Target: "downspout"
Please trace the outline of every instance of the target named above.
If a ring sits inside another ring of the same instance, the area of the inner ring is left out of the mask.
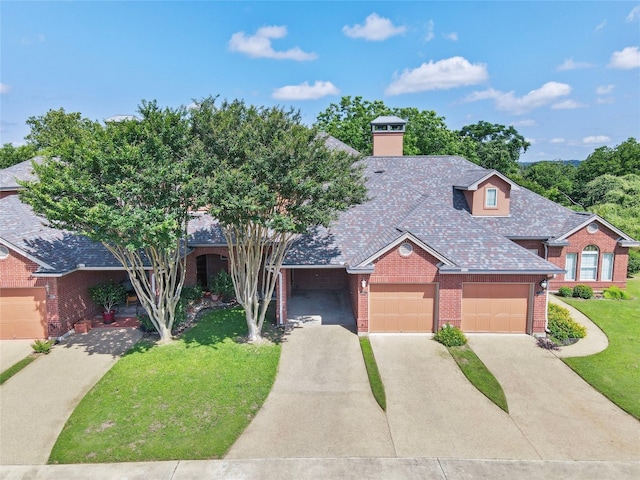
[[[548,287],[545,291],[545,331],[548,335],[550,332],[548,328],[548,310],[549,294]]]
[[[282,272],[280,269],[278,272],[278,287],[279,292],[278,296],[279,318],[279,325],[283,325],[285,323],[283,319],[283,301],[282,297],[283,293],[282,276]]]

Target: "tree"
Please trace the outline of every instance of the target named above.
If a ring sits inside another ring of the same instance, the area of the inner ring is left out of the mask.
[[[475,156],[478,164],[486,168],[495,169],[506,175],[518,172],[518,161],[521,154],[527,151],[530,144],[513,126],[507,126],[481,121],[475,124],[464,126],[459,132],[460,137],[470,139],[475,147]]]
[[[210,214],[219,221],[229,246],[229,263],[237,300],[244,309],[250,342],[260,341],[263,323],[284,257],[293,238],[308,231],[310,227],[329,224],[339,212],[365,200],[366,191],[358,158],[341,151],[329,151],[317,130],[302,125],[299,113],[278,108],[247,106],[242,101],[224,102],[218,107],[212,97],[201,101],[192,112],[193,135],[201,143],[203,152],[200,176],[205,182],[203,190]]]
[[[127,272],[138,297],[160,335],[160,341],[167,344],[171,339],[171,330],[186,271],[185,243],[188,212],[197,207],[192,172],[193,160],[198,153],[193,149],[186,110],[160,109],[155,102],[143,102],[139,109],[142,118],[138,121],[111,122],[105,125],[82,118],[79,113],[65,114],[63,110],[49,111],[45,116],[29,118],[28,123],[33,126],[28,138],[35,144],[46,149],[48,157],[41,165],[33,164],[38,180],[24,183],[21,199],[32,205],[34,211],[46,217],[54,227],[66,229],[100,242],[114,255]]]
[[[523,176],[528,182],[532,182],[534,186],[528,183],[518,183],[556,202],[566,206],[577,204],[573,199],[574,180],[576,169],[573,165],[558,161],[543,161],[535,163],[524,169]]]
[[[405,155],[449,155],[462,154],[473,151],[464,139],[459,138],[457,134],[447,128],[444,117],[440,117],[434,111],[426,110],[421,111],[415,108],[390,108],[381,101],[377,100],[373,101],[363,100],[359,97],[344,96],[338,105],[333,103],[317,116],[316,127],[342,141],[365,155],[372,155],[372,135],[370,122],[382,115],[392,115],[397,116],[407,121],[403,150]]]
[[[24,145],[16,148],[10,143],[6,143],[0,149],[0,169],[3,169],[33,158],[37,154],[37,149],[31,145]]]

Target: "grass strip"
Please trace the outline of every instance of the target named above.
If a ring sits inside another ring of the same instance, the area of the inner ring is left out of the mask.
[[[247,335],[246,321],[241,307],[205,313],[195,326],[169,345],[158,346],[147,340],[139,343],[126,355],[121,358],[82,400],[69,419],[53,447],[48,463],[94,463],[156,461],[182,459],[208,459],[221,458],[244,430],[264,403],[275,379],[281,348],[277,343],[254,344],[238,343],[236,339]]]
[[[4,383],[28,365],[34,361],[38,357],[35,355],[29,355],[2,372],[0,374],[0,385]]]
[[[508,404],[503,390],[500,384],[494,376],[468,345],[447,347],[455,361],[463,373],[472,384],[482,393],[500,408],[508,413]]]
[[[369,338],[365,336],[361,336],[359,339],[362,352],[368,376],[371,389],[375,399],[381,408],[386,411],[386,396],[384,387],[378,368]]]
[[[572,298],[562,298],[561,300],[576,308],[592,320],[608,337],[609,345],[604,351],[590,356],[562,358],[562,360],[588,383],[625,411],[640,420],[640,277],[627,280],[627,292],[633,297],[628,300],[618,300],[596,299],[584,300]]]

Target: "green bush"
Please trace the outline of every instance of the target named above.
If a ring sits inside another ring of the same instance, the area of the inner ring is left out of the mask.
[[[183,286],[181,293],[181,299],[188,301],[186,302],[198,300],[202,298],[204,294],[202,287],[199,285],[195,285],[193,286]]]
[[[574,321],[571,317],[569,310],[561,306],[550,303],[548,307],[548,328],[552,337],[560,342],[564,342],[570,338],[575,339],[584,338],[586,335],[586,328]]]
[[[88,288],[91,299],[100,306],[102,306],[105,312],[109,312],[117,305],[124,302],[126,298],[126,289],[120,284],[116,284],[112,282],[108,282],[95,285]]]
[[[221,270],[218,274],[211,279],[210,282],[212,293],[219,296],[221,300],[226,301],[230,301],[235,298],[235,290],[232,279],[231,275],[225,270]]]
[[[148,314],[141,314],[143,315],[138,315],[137,318],[141,325],[141,327],[144,332],[155,332],[156,330]]]
[[[613,300],[620,299],[625,300],[630,299],[630,295],[625,291],[615,286],[611,286],[603,291],[603,297],[607,299],[615,299]]]
[[[638,273],[640,273],[640,250],[636,249],[629,249],[628,264],[627,275],[629,278]]]
[[[558,289],[558,294],[563,297],[572,297],[573,295],[573,290],[571,287],[563,286]]]
[[[55,341],[51,340],[35,340],[33,344],[30,345],[35,353],[47,354],[50,353],[52,347]]]
[[[593,289],[590,287],[586,285],[576,285],[573,289],[573,297],[575,297],[585,299],[589,299],[593,297]]]
[[[447,323],[435,334],[433,338],[437,341],[448,347],[465,345],[468,342],[463,332],[457,327],[452,326]]]

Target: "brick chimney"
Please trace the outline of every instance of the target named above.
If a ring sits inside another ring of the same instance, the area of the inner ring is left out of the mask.
[[[403,156],[403,140],[405,129],[406,121],[396,116],[380,116],[371,122],[373,146],[373,156]]]

